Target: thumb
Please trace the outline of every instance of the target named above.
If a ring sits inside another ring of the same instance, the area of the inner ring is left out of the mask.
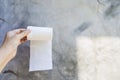
[[[19,39],[21,39],[26,36],[31,32],[29,28],[28,30],[26,30],[17,35]]]

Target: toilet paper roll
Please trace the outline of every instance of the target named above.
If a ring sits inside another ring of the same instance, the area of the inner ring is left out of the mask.
[[[54,29],[47,27],[37,27],[33,26],[29,26],[26,28],[31,30],[31,32],[27,37],[28,40],[52,40],[52,38],[53,32],[52,34],[53,30]]]
[[[29,26],[26,28],[31,30],[31,32],[27,37],[28,40],[30,40],[30,60],[29,71],[33,71],[44,70],[48,70],[52,69],[52,41],[53,29],[48,27],[41,27]]]

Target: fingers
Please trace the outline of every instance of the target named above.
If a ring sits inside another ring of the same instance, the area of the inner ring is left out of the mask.
[[[21,39],[28,35],[31,31],[29,28],[28,30],[25,30],[16,36],[20,39]]]
[[[13,30],[13,32],[17,33],[18,34],[26,30],[27,29],[22,28],[20,29]]]
[[[27,36],[23,37],[20,41],[22,43],[26,42],[27,40]]]

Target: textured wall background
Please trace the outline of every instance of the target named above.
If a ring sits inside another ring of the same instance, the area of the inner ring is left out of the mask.
[[[0,17],[6,20],[6,22],[5,22],[1,20],[0,23],[0,44],[3,41],[5,33],[10,30],[18,28],[25,28],[29,25],[34,26],[48,26],[53,27],[54,31],[53,48],[53,59],[54,69],[50,71],[48,71],[28,72],[29,64],[29,42],[26,43],[18,47],[18,52],[15,58],[9,62],[4,71],[8,71],[6,73],[2,73],[0,78],[2,78],[0,80],[120,80],[119,74],[120,70],[119,67],[120,63],[119,61],[120,55],[119,46],[120,42],[119,38],[120,34],[120,21],[119,23],[120,15],[120,1],[118,0],[0,0]],[[116,66],[111,66],[112,64]]]

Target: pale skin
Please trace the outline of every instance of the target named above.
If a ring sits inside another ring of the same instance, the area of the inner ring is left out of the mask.
[[[15,57],[17,51],[17,47],[21,44],[27,41],[27,36],[31,31],[30,30],[22,29],[15,29],[17,30],[13,30],[8,32],[7,33],[5,37],[4,41],[1,47],[0,48],[0,72],[1,72],[9,61]]]

